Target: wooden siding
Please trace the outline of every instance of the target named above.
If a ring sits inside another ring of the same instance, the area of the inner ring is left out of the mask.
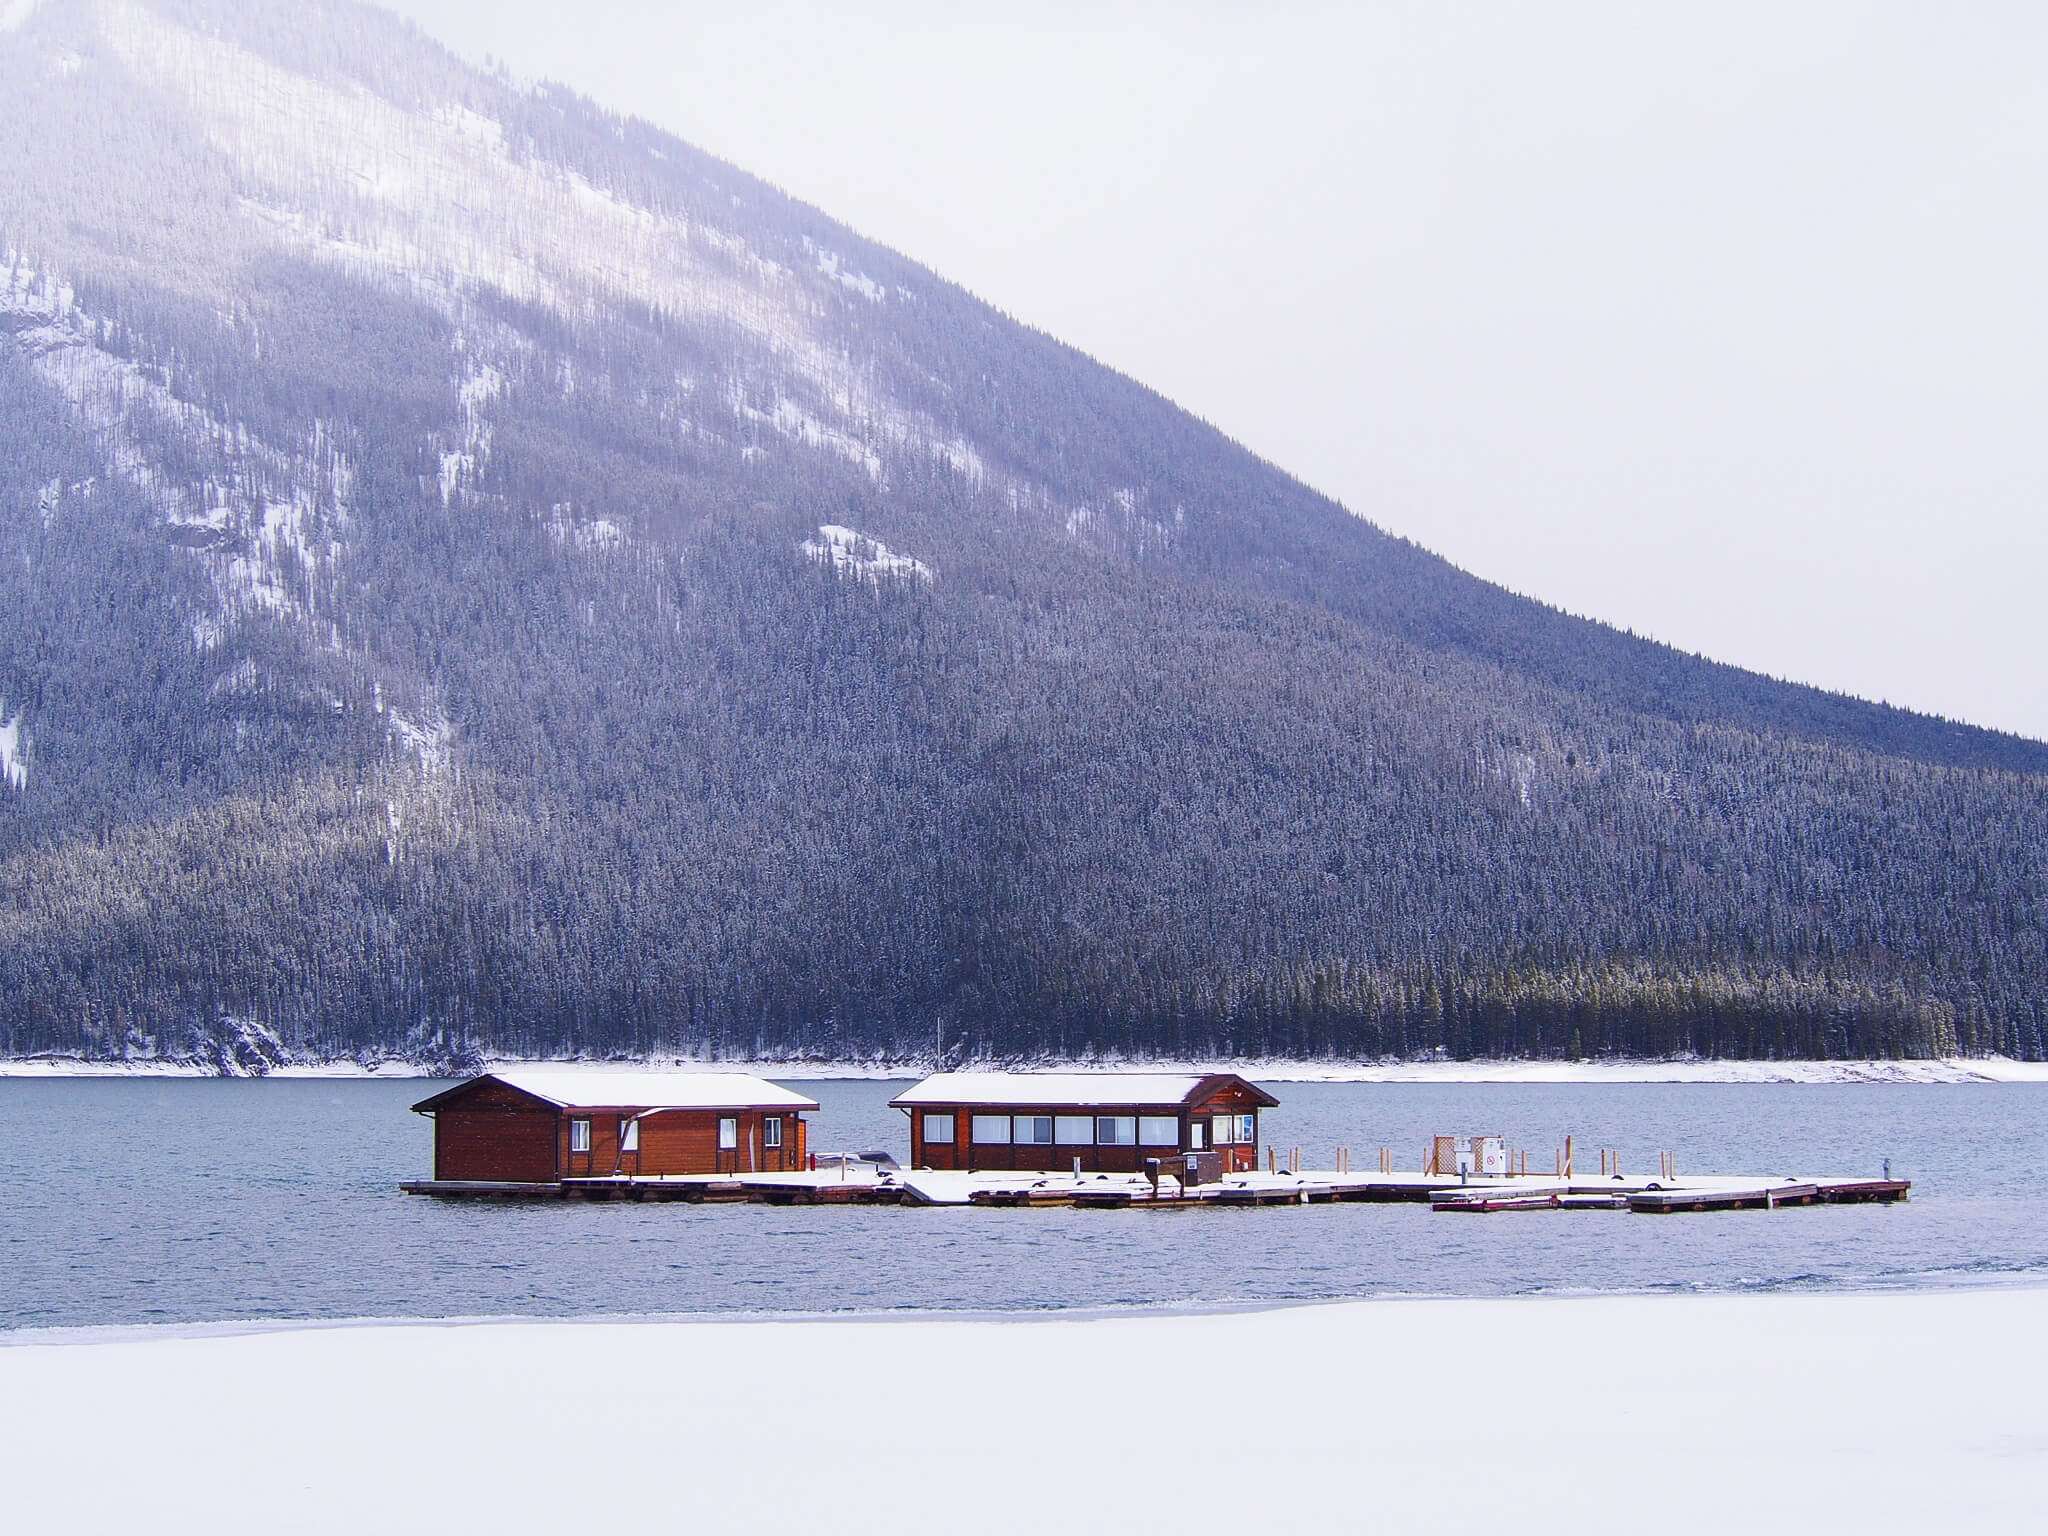
[[[565,1171],[571,1177],[623,1174],[643,1176],[674,1174],[779,1172],[800,1170],[807,1145],[807,1127],[799,1111],[719,1110],[667,1111],[646,1116],[640,1123],[638,1151],[619,1152],[621,1124],[631,1116],[618,1110],[586,1111],[563,1110],[559,1135]],[[591,1120],[591,1151],[587,1154],[569,1154],[569,1123],[573,1119]],[[722,1150],[718,1147],[718,1121],[723,1118],[737,1119],[737,1148]],[[762,1123],[772,1117],[783,1122],[783,1144],[780,1148],[766,1147]]]
[[[621,1152],[622,1129],[633,1117],[634,1109],[557,1109],[493,1084],[481,1084],[476,1091],[435,1113],[436,1180],[525,1182],[605,1176],[798,1171],[807,1165],[808,1126],[799,1110],[665,1111],[641,1119],[638,1150]],[[720,1152],[717,1144],[720,1118],[738,1120],[738,1147]],[[579,1119],[590,1122],[588,1150],[571,1151],[571,1124]],[[782,1121],[782,1146],[767,1147],[763,1126],[769,1118]]]
[[[520,1099],[517,1107],[489,1107],[440,1112],[435,1118],[435,1177],[440,1180],[549,1181],[559,1177],[555,1139],[557,1117],[552,1110],[535,1107],[531,1100]]]

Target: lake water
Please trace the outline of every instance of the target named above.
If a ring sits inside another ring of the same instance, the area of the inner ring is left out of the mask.
[[[2048,1087],[2016,1085],[1271,1085],[1283,1104],[1262,1122],[1272,1144],[1303,1147],[1306,1167],[1328,1167],[1339,1144],[1364,1168],[1384,1144],[1413,1169],[1431,1133],[1504,1133],[1541,1172],[1570,1131],[1583,1167],[1611,1145],[1629,1170],[1655,1169],[1659,1150],[1675,1150],[1683,1172],[1877,1175],[1885,1159],[1916,1184],[1910,1204],[1658,1217],[1602,1212],[1449,1216],[1402,1204],[1176,1212],[441,1202],[399,1194],[398,1181],[431,1174],[431,1124],[408,1109],[437,1086],[419,1081],[0,1080],[9,1180],[0,1204],[0,1328],[361,1317],[732,1313],[1229,1306],[1320,1298],[1782,1288],[1889,1288],[2048,1281]],[[907,1122],[886,1106],[898,1083],[833,1081],[800,1085],[824,1106],[813,1119],[812,1148],[907,1151]]]

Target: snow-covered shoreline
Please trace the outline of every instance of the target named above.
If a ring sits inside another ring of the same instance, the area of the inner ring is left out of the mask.
[[[21,1530],[201,1532],[544,1531],[603,1525],[899,1533],[919,1508],[954,1508],[974,1531],[1391,1528],[1450,1532],[2005,1531],[2032,1528],[2048,1511],[2039,1473],[2048,1449],[2048,1289],[1934,1293],[1354,1302],[1211,1314],[714,1322],[607,1321],[379,1324],[0,1346],[0,1479]]]
[[[1256,1081],[1283,1083],[1570,1084],[1624,1083],[1775,1084],[1905,1083],[2048,1083],[2048,1063],[1989,1057],[1907,1061],[1751,1061],[1698,1059],[1565,1061],[1497,1060],[1368,1062],[1272,1060],[1233,1061],[1109,1061],[1044,1063],[1063,1071],[1237,1072]],[[923,1076],[930,1068],[920,1063],[798,1060],[710,1061],[663,1057],[634,1062],[611,1060],[549,1061],[550,1068],[597,1071],[687,1068],[744,1071],[776,1080],[904,1080]],[[0,1059],[0,1078],[213,1078],[222,1074],[204,1062],[155,1059],[111,1061],[41,1056]],[[428,1079],[450,1075],[443,1069],[396,1060],[367,1065],[353,1060],[272,1065],[263,1075],[283,1079]],[[540,1063],[506,1058],[487,1061],[486,1068]]]

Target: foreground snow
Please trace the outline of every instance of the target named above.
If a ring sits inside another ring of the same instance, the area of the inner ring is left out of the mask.
[[[2048,1524],[2048,1290],[1965,1293],[1365,1302],[1240,1314],[1053,1319],[374,1325],[219,1336],[22,1336],[0,1351],[0,1474],[11,1530],[239,1533],[653,1530],[904,1532],[940,1518],[977,1532],[1410,1530],[1435,1532],[2018,1531]]]
[[[1737,1061],[1704,1059],[1567,1061],[1493,1060],[1378,1062],[1270,1060],[1245,1061],[1046,1063],[1041,1069],[1068,1072],[1237,1073],[1258,1082],[1465,1083],[1981,1083],[2048,1082],[2048,1063],[1988,1057],[1909,1061]],[[916,1062],[710,1061],[664,1057],[637,1064],[608,1060],[545,1062],[548,1069],[569,1072],[684,1070],[745,1071],[774,1080],[896,1080],[923,1077],[931,1068]],[[162,1060],[90,1061],[69,1057],[0,1058],[0,1077],[212,1077],[217,1071],[203,1063]],[[393,1060],[370,1066],[342,1060],[274,1065],[265,1075],[286,1078],[443,1078],[447,1072]],[[544,1064],[496,1057],[486,1069]]]

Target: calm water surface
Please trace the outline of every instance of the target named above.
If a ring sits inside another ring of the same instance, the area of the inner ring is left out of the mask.
[[[1268,1140],[1323,1168],[1341,1143],[1366,1167],[1385,1143],[1412,1169],[1431,1133],[1503,1132],[1543,1170],[1568,1131],[1581,1149],[1618,1146],[1627,1169],[1655,1169],[1660,1149],[1676,1150],[1682,1171],[1877,1175],[1884,1159],[1916,1185],[1909,1205],[1647,1217],[1605,1212],[1445,1216],[1420,1207],[1355,1205],[1180,1212],[456,1203],[403,1196],[396,1183],[431,1172],[431,1125],[408,1109],[437,1085],[414,1081],[0,1080],[9,1179],[0,1200],[0,1328],[307,1318],[1233,1305],[1313,1298],[1772,1288],[1888,1288],[2047,1281],[2048,1088],[2026,1085],[1272,1085],[1283,1106],[1263,1118]],[[900,1085],[875,1081],[802,1084],[824,1107],[813,1119],[812,1148],[907,1151],[907,1123],[885,1103]]]

